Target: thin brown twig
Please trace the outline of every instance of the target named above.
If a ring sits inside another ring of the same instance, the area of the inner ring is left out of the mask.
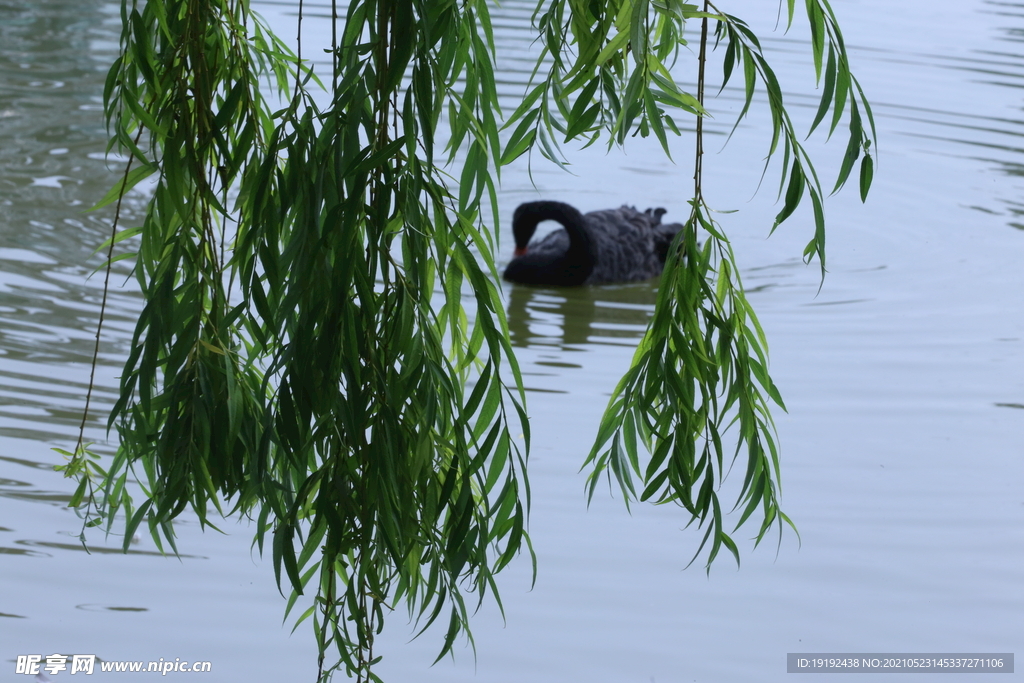
[[[297,23],[297,32],[296,39],[297,43],[296,54],[296,72],[293,99],[298,97],[301,90],[302,60],[302,30],[301,26],[304,14],[304,0],[299,0]]]
[[[700,206],[702,202],[702,171],[703,143],[703,115],[698,114],[696,122],[694,171],[694,202],[691,220],[696,218]],[[703,110],[704,100],[707,43],[708,39],[708,16],[703,16],[701,26],[701,35],[698,59],[697,100]],[[709,1],[705,0],[703,10],[706,14],[709,10]]]
[[[84,446],[84,431],[87,423],[91,401],[91,397],[95,386],[95,376],[98,360],[101,334],[108,298],[110,278],[112,270],[112,260],[123,200],[125,195],[128,178],[135,156],[134,151],[129,157],[121,182],[122,188],[117,200],[107,256],[104,283],[98,322],[87,390],[78,437],[74,451],[76,455],[80,453]],[[137,147],[144,129],[141,126],[133,143]]]

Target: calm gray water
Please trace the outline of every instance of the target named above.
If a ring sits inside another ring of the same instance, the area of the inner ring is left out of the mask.
[[[830,271],[820,292],[817,266],[805,267],[798,258],[812,228],[806,211],[766,240],[775,207],[771,191],[757,192],[766,121],[754,116],[720,153],[720,134],[707,147],[708,198],[722,215],[772,347],[772,370],[790,411],[776,415],[783,452],[783,505],[802,533],[754,550],[741,532],[742,569],[721,560],[707,577],[698,566],[684,571],[699,538],[674,508],[635,506],[630,516],[616,499],[601,494],[587,510],[580,468],[608,394],[625,368],[653,305],[653,285],[566,290],[505,288],[515,343],[526,374],[534,434],[532,535],[541,566],[532,592],[526,560],[502,576],[505,620],[487,603],[475,620],[476,647],[431,667],[441,632],[408,643],[412,631],[396,612],[379,644],[385,681],[664,683],[785,680],[786,652],[1024,652],[1024,268],[1024,2],[836,1],[858,77],[875,107],[881,148],[875,186],[866,206],[850,190],[828,201]],[[106,660],[210,660],[215,681],[313,680],[316,654],[306,625],[290,636],[270,565],[251,551],[248,527],[227,522],[223,536],[184,519],[178,526],[182,559],[163,558],[144,537],[128,556],[100,547],[88,556],[76,542],[80,521],[64,506],[74,487],[51,469],[60,458],[49,449],[72,446],[86,384],[101,285],[92,251],[105,237],[110,214],[83,212],[111,183],[98,97],[118,31],[117,7],[96,0],[0,1],[0,456],[0,680],[13,680],[17,654],[94,653]],[[503,174],[502,214],[534,196],[558,198],[591,210],[623,203],[666,206],[670,218],[683,219],[690,178],[687,142],[679,141],[673,166],[650,141],[634,140],[624,152],[571,151],[572,176],[535,160],[532,186],[525,161]],[[797,120],[810,121],[816,103],[803,29],[766,39]],[[102,352],[100,408],[108,404],[139,303],[130,286],[115,292]],[[508,0],[494,15],[507,65],[502,94],[508,104],[521,92],[529,38],[518,26],[533,2]],[[765,34],[775,25],[775,4],[746,1],[728,5]],[[713,133],[726,131],[741,102],[727,90],[717,102]],[[292,9],[281,2],[261,8],[289,36]],[[820,172],[833,173],[846,142],[839,138],[822,152]],[[1008,680],[1019,676],[960,675],[958,681]],[[90,438],[103,441],[102,416],[90,422]]]

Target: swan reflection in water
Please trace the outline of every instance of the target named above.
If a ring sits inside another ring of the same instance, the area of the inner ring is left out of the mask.
[[[599,344],[631,347],[635,345],[645,332],[657,299],[657,280],[629,284],[568,288],[529,287],[514,284],[505,286],[508,299],[508,321],[512,346],[517,348],[556,347],[566,351],[582,350],[579,346]]]

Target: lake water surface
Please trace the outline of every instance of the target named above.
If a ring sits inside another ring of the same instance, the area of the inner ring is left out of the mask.
[[[801,530],[753,550],[749,530],[739,533],[742,569],[722,558],[707,576],[698,565],[684,571],[700,538],[675,508],[635,505],[630,515],[616,498],[600,493],[587,509],[580,470],[607,397],[626,367],[653,307],[654,284],[564,290],[505,287],[514,340],[526,377],[533,434],[531,531],[540,569],[532,591],[527,557],[500,577],[506,618],[486,603],[474,621],[476,644],[431,667],[442,632],[408,642],[412,631],[396,611],[378,644],[384,681],[664,683],[785,680],[786,652],[1024,652],[1024,108],[1024,2],[836,0],[856,74],[874,106],[880,145],[874,190],[864,206],[852,186],[827,202],[829,272],[819,292],[819,271],[798,258],[813,228],[804,210],[767,240],[775,207],[771,180],[757,193],[768,120],[755,115],[721,148],[741,100],[728,89],[716,102],[705,164],[708,200],[722,215],[771,346],[773,374],[790,411],[776,414],[783,459],[782,505]],[[87,381],[102,283],[93,251],[109,230],[109,213],[83,213],[115,179],[103,156],[102,83],[119,31],[118,6],[96,0],[9,0],[0,4],[0,577],[0,680],[13,680],[17,654],[93,653],[105,660],[209,660],[217,682],[314,680],[315,650],[306,624],[290,636],[270,562],[259,559],[245,524],[225,523],[225,535],[201,531],[189,517],[178,523],[180,559],[162,557],[144,536],[125,557],[116,538],[86,554],[77,541],[81,521],[65,506],[74,486],[51,469],[60,460],[51,447],[73,448]],[[525,159],[503,174],[499,208],[507,221],[517,203],[539,197],[563,199],[585,210],[628,204],[667,207],[671,220],[683,220],[691,182],[688,141],[680,140],[671,163],[651,141],[636,139],[624,151],[568,150],[572,175],[534,158],[531,180]],[[747,0],[727,5],[764,35],[796,119],[806,127],[817,105],[804,27],[773,33],[775,4]],[[103,424],[140,302],[130,285],[113,293],[101,354],[99,408],[88,425],[91,439],[104,441]],[[534,2],[509,0],[493,12],[504,62],[502,101],[513,107],[528,76],[529,35],[522,29]],[[283,35],[293,35],[294,10],[288,2],[259,5]],[[820,147],[822,180],[833,174],[846,143],[839,131],[830,147]],[[957,682],[1020,678],[959,674]],[[324,29],[311,18],[310,36]]]

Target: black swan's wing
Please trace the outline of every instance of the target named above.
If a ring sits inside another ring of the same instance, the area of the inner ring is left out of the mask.
[[[667,259],[669,249],[674,238],[682,230],[684,226],[678,223],[660,224],[654,228],[654,239],[656,252],[660,261],[664,264]]]
[[[684,226],[678,223],[666,224],[661,224],[661,218],[668,211],[661,207],[646,209],[644,213],[650,217],[654,234],[654,247],[659,259],[663,264],[667,261],[668,251],[675,236],[682,230]]]
[[[528,253],[536,256],[542,259],[552,259],[560,258],[568,251],[570,244],[569,236],[564,228],[559,228],[551,232],[540,239],[531,241],[528,248]]]
[[[662,271],[663,259],[659,259],[655,242],[655,226],[660,220],[660,214],[653,212],[640,212],[631,207],[625,206],[619,208],[592,212],[585,215],[587,229],[594,244],[596,259],[595,266],[586,284],[643,281],[657,276]]]
[[[647,208],[644,213],[649,217],[650,217],[652,226],[659,226],[661,223],[661,217],[668,211],[660,206],[656,208]]]

